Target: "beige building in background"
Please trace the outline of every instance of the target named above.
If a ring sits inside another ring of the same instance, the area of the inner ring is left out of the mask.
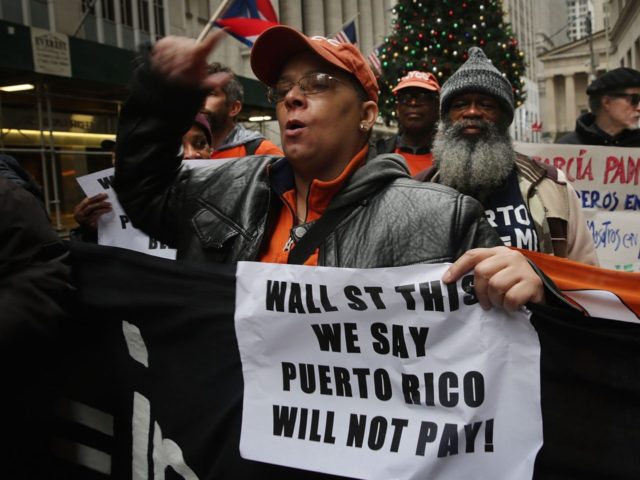
[[[518,46],[525,54],[526,67],[523,77],[524,86],[526,93],[526,99],[524,104],[516,109],[510,132],[515,140],[526,142],[536,141],[536,133],[532,131],[532,126],[539,117],[539,96],[536,81],[537,62],[535,62],[535,14],[536,2],[532,0],[504,0],[503,5],[506,20],[511,24],[513,33],[518,41]]]
[[[640,70],[640,1],[636,0],[612,0],[608,2],[608,16],[607,21],[608,35],[611,42],[611,50],[609,62],[609,68],[614,68],[620,66],[628,67]]]
[[[340,30],[343,24],[355,17],[358,31],[358,46],[366,56],[392,31],[392,8],[396,1],[392,0],[272,0],[272,4],[281,23],[295,27],[308,35],[332,36]],[[169,33],[176,35],[181,35],[196,38],[207,23],[208,19],[220,4],[222,0],[185,0],[169,2]],[[230,36],[211,57],[211,60],[222,62],[242,76],[255,78],[249,64],[250,49]]]
[[[593,71],[597,76],[611,69],[621,66],[640,69],[640,0],[593,0],[593,26],[602,28],[595,31],[591,37],[587,36],[556,48],[549,48],[549,45],[539,44],[538,59],[541,65],[538,76],[540,92],[543,127],[542,141],[552,142],[561,135],[574,130],[576,117],[589,110],[586,89],[593,76]]]
[[[271,0],[280,23],[294,27],[311,36],[316,35],[331,37],[340,31],[343,25],[355,17],[358,37],[358,47],[366,57],[392,30],[392,7],[396,4],[396,0]],[[222,0],[186,0],[182,2],[169,2],[169,34],[188,36],[196,39],[212,14],[216,11]],[[250,67],[250,48],[232,37],[228,37],[210,57],[210,61],[218,61],[228,66],[241,76],[256,79]],[[249,122],[245,124],[248,128],[257,129],[276,144],[280,143],[278,126],[274,120],[263,120],[259,122]],[[375,131],[381,135],[389,131],[380,121]]]
[[[30,90],[0,92],[0,152],[16,156],[44,187],[45,203],[57,229],[63,232],[76,225],[72,217],[73,207],[83,196],[75,180],[76,176],[101,170],[110,166],[110,154],[100,149],[101,140],[114,137],[119,110],[126,95],[131,72],[137,61],[136,45],[154,41],[166,35],[183,35],[196,39],[222,0],[0,0],[0,87],[27,84]],[[512,133],[519,141],[541,141],[540,134],[533,132],[532,125],[542,120],[544,140],[553,141],[557,134],[572,129],[575,117],[588,106],[584,94],[590,68],[589,41],[584,38],[567,44],[568,4],[579,0],[503,0],[505,16],[526,55],[527,65],[524,79],[528,96],[526,104],[516,111]],[[349,20],[356,18],[359,48],[366,56],[392,32],[394,0],[271,0],[281,23],[293,26],[310,35],[333,36]],[[638,68],[640,64],[640,0],[589,0],[594,9],[594,26],[607,25],[593,36],[593,46],[598,72],[620,65]],[[252,74],[249,63],[250,49],[230,36],[210,58],[228,65],[240,75],[245,89],[245,106],[241,119],[247,127],[258,130],[279,144],[279,134],[275,122],[264,117],[275,116],[265,97],[265,88]],[[57,39],[41,43],[58,48],[61,61],[56,69],[45,65],[48,53],[33,38]],[[381,121],[376,128],[376,135],[395,132],[395,128],[385,128]],[[538,46],[541,50],[541,61],[535,60]],[[598,8],[608,13],[598,16]]]

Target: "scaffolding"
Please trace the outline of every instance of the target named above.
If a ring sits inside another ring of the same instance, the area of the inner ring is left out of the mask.
[[[61,166],[64,158],[84,159],[88,171],[92,169],[88,158],[110,159],[110,152],[100,151],[100,143],[106,139],[113,139],[121,101],[100,99],[92,97],[51,92],[48,83],[40,83],[30,92],[10,93],[0,92],[0,152],[17,157],[19,161],[28,158],[38,158],[39,163],[38,174],[33,176],[39,179],[42,186],[46,209],[56,230],[63,234],[72,226],[65,218],[69,218],[72,212],[65,210],[62,200],[65,192],[60,180],[62,176]],[[83,116],[103,119],[103,132],[88,132],[70,122],[66,131],[57,129],[54,120],[56,115]],[[5,113],[10,109],[15,117],[21,115],[35,121],[32,127]]]

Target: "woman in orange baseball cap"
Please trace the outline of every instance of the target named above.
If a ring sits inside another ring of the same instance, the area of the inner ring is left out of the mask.
[[[484,268],[475,293],[483,306],[500,305],[510,309],[543,298],[542,283],[522,255],[502,247],[488,248],[465,255],[465,251],[478,247],[495,247],[502,243],[484,217],[483,208],[473,199],[437,185],[415,182],[409,176],[402,158],[394,154],[374,156],[367,145],[377,114],[378,85],[373,73],[357,47],[322,37],[309,37],[290,27],[279,25],[266,30],[256,41],[250,55],[254,74],[268,86],[268,98],[275,106],[285,157],[261,156],[248,161],[242,158],[201,170],[180,169],[179,143],[208,91],[225,83],[225,73],[207,75],[206,59],[225,33],[216,31],[201,43],[171,36],[157,41],[146,63],[136,72],[134,88],[121,113],[114,188],[134,225],[177,250],[178,258],[229,264],[242,260],[362,268],[398,266],[420,263],[455,262],[445,280],[450,283],[475,266]],[[489,281],[495,273],[500,273],[499,293]]]

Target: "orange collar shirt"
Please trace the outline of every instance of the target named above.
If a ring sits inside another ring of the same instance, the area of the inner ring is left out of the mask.
[[[404,144],[400,135],[397,140],[397,144],[394,152],[403,156],[410,171],[410,175],[413,176],[420,172],[429,168],[433,165],[433,157],[429,146],[419,147],[414,147]]]
[[[312,222],[320,218],[327,208],[331,201],[342,188],[350,176],[364,163],[368,149],[364,146],[349,163],[338,177],[330,181],[313,180],[309,188],[307,199],[307,212],[306,219],[298,219],[296,204],[296,191],[294,187],[285,190],[279,195],[283,205],[279,212],[273,232],[259,259],[262,262],[287,264],[289,253],[294,246],[296,241]],[[318,266],[318,249],[305,261],[304,265]]]

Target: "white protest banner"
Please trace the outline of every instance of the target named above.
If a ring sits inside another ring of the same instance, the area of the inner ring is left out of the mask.
[[[243,458],[314,471],[365,479],[463,478],[508,479],[531,479],[535,457],[542,443],[538,338],[526,312],[509,313],[496,309],[484,312],[473,295],[465,293],[473,280],[472,274],[449,286],[439,281],[447,265],[427,265],[365,270],[239,262],[237,269],[235,323],[244,378],[244,396],[240,452]]]
[[[568,175],[580,198],[597,251],[600,267],[630,271],[640,271],[640,148],[630,148],[575,145],[522,143],[515,142],[516,151],[557,167]]]
[[[87,196],[93,196],[99,193],[106,193],[112,206],[112,211],[100,217],[98,221],[98,244],[103,245],[124,248],[159,257],[170,259],[176,259],[176,251],[157,240],[150,237],[141,231],[133,227],[129,218],[124,211],[118,200],[115,192],[112,187],[114,176],[114,168],[109,168],[104,170],[77,178],[78,183]],[[221,165],[225,160],[188,160],[183,163],[189,168],[201,168],[206,166],[213,167]]]

